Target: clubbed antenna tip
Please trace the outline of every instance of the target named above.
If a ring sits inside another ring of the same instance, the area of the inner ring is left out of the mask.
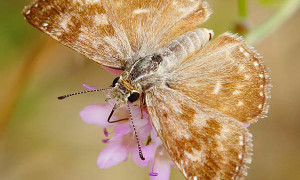
[[[64,95],[62,96],[56,97],[60,100],[65,99],[67,97]]]
[[[98,89],[85,91],[73,93],[71,94],[64,95],[57,97],[60,101],[61,100],[71,96],[82,94],[93,92],[103,91],[104,90],[108,90],[112,88],[108,88],[106,89]]]

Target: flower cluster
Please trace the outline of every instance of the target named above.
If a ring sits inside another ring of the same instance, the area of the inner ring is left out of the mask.
[[[130,157],[139,167],[147,167],[149,164],[150,170],[149,174],[150,176],[150,180],[168,180],[170,173],[170,167],[173,163],[156,132],[151,122],[146,109],[141,112],[141,108],[133,104],[130,104],[130,110],[141,146],[141,150],[146,160],[142,160],[139,155],[137,140],[134,133],[134,129],[131,123],[130,114],[127,106],[116,109],[109,122],[119,121],[115,123],[108,123],[107,119],[113,107],[111,104],[102,105],[90,105],[84,108],[80,113],[81,118],[88,124],[94,124],[103,127],[103,132],[106,138],[101,141],[107,145],[106,148],[99,154],[97,162],[99,168],[109,168],[123,161],[125,161]],[[82,85],[89,90],[93,90],[94,88],[86,85]],[[148,143],[150,139],[152,143]]]
[[[99,154],[97,162],[99,168],[109,168],[123,161],[127,161],[130,156],[139,167],[145,167],[150,166],[150,180],[168,180],[170,175],[170,166],[176,167],[167,152],[162,142],[153,126],[146,109],[141,110],[139,106],[135,104],[130,104],[130,110],[141,146],[141,150],[146,160],[142,160],[139,155],[137,140],[135,134],[130,115],[129,110],[126,106],[116,109],[111,118],[110,122],[118,121],[115,123],[109,123],[107,119],[113,107],[112,102],[111,104],[95,105],[90,105],[84,108],[80,113],[81,118],[88,124],[94,124],[103,127],[103,132],[106,138],[101,141],[107,145],[106,148]],[[94,90],[94,88],[86,85],[82,86],[89,90]],[[244,124],[245,127],[249,127],[250,124]],[[115,74],[120,74],[116,70]],[[149,138],[152,143],[148,143]],[[111,132],[107,132],[109,128]]]
[[[111,105],[91,105],[84,108],[80,113],[81,118],[87,123],[97,125],[103,127],[103,132],[106,138],[102,140],[102,142],[108,144],[104,150],[99,154],[97,162],[99,168],[109,168],[123,161],[126,161],[130,155],[132,159],[139,167],[146,167],[150,163],[150,179],[155,180],[156,178],[162,180],[168,180],[170,172],[170,165],[173,164],[171,159],[170,159],[166,150],[152,125],[146,110],[143,111],[143,120],[141,117],[140,108],[132,105],[130,109],[134,120],[134,124],[141,144],[141,147],[145,160],[141,160],[138,150],[137,141],[134,135],[134,130],[130,121],[130,117],[127,109],[123,107],[116,110],[111,119],[112,122],[120,119],[124,119],[124,122],[110,123],[107,122],[107,118],[110,113],[113,106]],[[153,143],[146,145],[142,142],[146,141],[150,136]],[[114,129],[109,133],[106,129]]]

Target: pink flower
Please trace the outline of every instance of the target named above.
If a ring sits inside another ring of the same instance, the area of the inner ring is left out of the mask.
[[[153,141],[155,146],[153,147],[155,148],[154,150],[155,154],[150,166],[150,171],[149,176],[150,174],[150,180],[167,180],[169,179],[170,171],[170,165],[172,165],[175,167],[174,163],[173,162],[169,156],[161,141],[161,140],[158,136],[156,131],[153,127],[151,133],[151,138]]]
[[[119,75],[122,73],[122,70],[118,70],[110,68],[103,66],[102,66],[105,70],[114,74]]]
[[[133,126],[131,122],[129,110],[126,106],[116,109],[111,118],[110,122],[121,120],[123,120],[115,123],[108,123],[107,119],[109,116],[113,107],[110,103],[105,105],[91,105],[84,108],[80,113],[81,118],[88,124],[94,124],[103,127],[103,132],[106,138],[101,141],[108,144],[104,150],[99,154],[97,162],[99,168],[109,168],[123,161],[127,161],[130,156],[139,167],[145,167],[149,165],[150,169],[149,175],[151,180],[168,180],[170,175],[170,165],[176,167],[167,152],[162,142],[152,124],[146,110],[143,110],[143,118],[141,118],[141,110],[139,106],[135,104],[130,104],[130,109],[141,147],[142,152],[145,158],[144,161],[140,159],[138,148],[137,140],[135,136]],[[142,144],[147,138],[151,137],[152,144]],[[82,86],[89,90],[95,90],[95,88],[84,84]],[[244,127],[248,128],[250,124],[244,124]],[[106,68],[106,70],[111,71],[111,69]],[[111,132],[108,131],[109,128]]]
[[[108,144],[104,150],[99,154],[97,162],[99,168],[109,168],[123,161],[125,161],[130,157],[139,167],[147,167],[150,163],[150,179],[154,180],[158,179],[163,180],[168,180],[170,173],[170,167],[173,163],[169,156],[160,139],[157,135],[156,131],[153,127],[149,117],[147,111],[143,109],[143,118],[141,118],[141,111],[140,107],[130,103],[130,109],[135,127],[138,134],[139,141],[141,145],[141,149],[145,159],[144,161],[140,159],[137,142],[131,122],[130,115],[127,106],[119,108],[114,112],[110,120],[112,122],[122,119],[122,121],[114,123],[108,123],[107,119],[113,107],[110,103],[105,105],[91,105],[84,108],[80,113],[81,118],[88,124],[94,124],[104,128],[103,132],[106,138],[101,141]],[[152,143],[148,145],[142,143],[151,136]],[[82,86],[92,91],[95,88],[85,85]]]

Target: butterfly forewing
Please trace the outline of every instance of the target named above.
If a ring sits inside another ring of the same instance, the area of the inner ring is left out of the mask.
[[[255,121],[266,114],[268,107],[268,99],[271,97],[269,92],[270,88],[269,75],[261,60],[260,56],[253,50],[247,46],[245,42],[239,37],[229,33],[225,33],[217,38],[202,50],[181,62],[173,72],[169,75],[170,77],[168,83],[174,89],[192,98],[199,103],[203,104],[222,112],[244,123],[250,123]]]
[[[165,46],[172,40],[186,32],[194,29],[206,21],[209,16],[211,11],[206,2],[199,0],[192,1],[180,0],[133,0],[129,1],[125,0],[113,0],[116,11],[116,13],[127,34],[130,43],[135,51],[138,51],[140,56],[148,55],[152,53],[156,50]]]
[[[109,13],[110,9],[109,5],[106,1],[78,0],[38,0],[23,10],[24,15],[26,20],[35,27],[49,35],[63,44],[71,48],[93,60],[105,66],[106,66],[118,69],[123,69],[125,60],[130,58],[132,54],[131,49],[126,36],[121,27],[115,22],[115,18]]]
[[[247,172],[247,168],[246,164],[251,162],[251,154],[252,148],[251,135],[246,128],[242,127],[242,123],[222,113],[198,103],[189,97],[167,87],[162,88],[154,88],[149,91],[146,96],[147,108],[152,121],[170,156],[176,165],[187,179],[197,180],[202,179],[239,179],[245,176]]]
[[[146,0],[68,0],[38,0],[23,10],[24,15],[26,20],[35,27],[49,35],[63,44],[71,48],[93,60],[101,64],[112,68],[126,70],[125,66],[134,62],[138,57],[148,55],[154,52],[168,43],[173,39],[186,32],[195,28],[204,22],[209,16],[211,12],[206,2],[199,0],[192,1],[176,0],[154,0],[150,1]],[[131,57],[136,54],[136,59]]]

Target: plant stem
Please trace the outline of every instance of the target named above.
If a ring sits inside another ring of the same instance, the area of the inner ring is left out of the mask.
[[[245,20],[247,17],[247,0],[238,0],[238,9],[239,17],[242,19],[240,20]]]
[[[299,7],[300,3],[300,0],[288,0],[290,1],[286,1],[282,6],[274,15],[257,27],[249,32],[246,36],[245,38],[248,43],[251,44],[257,43],[259,41],[266,37],[266,35],[269,35],[279,27],[296,12]]]

